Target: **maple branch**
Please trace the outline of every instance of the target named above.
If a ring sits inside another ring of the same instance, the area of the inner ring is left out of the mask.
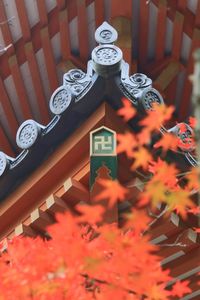
[[[148,210],[147,208],[148,214],[150,217],[154,217],[155,219],[152,220],[148,225],[147,229],[142,233],[143,235],[147,232],[149,231],[150,227],[154,224],[167,212],[168,208],[168,206],[167,206],[160,212],[161,213],[157,215],[155,214],[151,211],[150,211],[149,207]]]
[[[187,244],[183,244],[182,242],[179,242],[180,238],[182,237],[184,233],[180,233],[182,234],[179,234],[175,241],[173,242],[175,243],[170,243],[160,244],[159,247],[172,247],[176,246],[183,247],[187,247]]]

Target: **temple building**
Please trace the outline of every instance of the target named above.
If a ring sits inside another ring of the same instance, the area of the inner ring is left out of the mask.
[[[161,134],[172,132],[187,145],[187,137],[193,135],[192,128],[187,124],[187,119],[192,112],[191,98],[192,92],[192,84],[189,76],[193,71],[193,53],[200,45],[200,0],[129,0],[123,1],[116,0],[2,0],[0,8],[0,75],[0,241],[17,235],[46,236],[46,226],[54,222],[56,213],[72,209],[80,201],[87,202],[97,190],[90,191],[94,185],[98,169],[103,165],[109,169],[111,177],[132,189],[133,198],[107,212],[106,221],[119,221],[122,212],[134,204],[134,196],[142,191],[132,183],[142,180],[139,174],[135,178],[129,169],[130,163],[124,156],[116,154],[116,133],[124,133],[127,129],[135,131],[136,125],[134,120],[126,125],[116,112],[121,106],[121,98],[126,97],[137,111],[137,120],[152,108],[153,103],[175,105],[175,110],[172,122],[169,127],[160,129]],[[170,287],[176,280],[189,279],[192,292],[181,300],[200,299],[200,288],[197,282],[197,275],[200,271],[199,259],[200,255],[199,234],[191,228],[197,226],[197,217],[185,222],[174,212],[166,220],[160,219],[151,227],[152,243],[160,245],[176,243],[173,247],[162,246],[159,254],[164,257],[162,263],[163,267],[171,270],[174,281],[168,283]],[[193,149],[187,146],[172,155],[184,171],[197,164]],[[180,126],[185,123],[185,132],[180,135]]]

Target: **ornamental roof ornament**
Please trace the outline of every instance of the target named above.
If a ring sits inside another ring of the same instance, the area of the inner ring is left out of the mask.
[[[11,190],[15,183],[20,181],[26,175],[39,165],[44,158],[53,150],[65,139],[92,114],[102,102],[106,101],[115,109],[121,108],[121,98],[125,96],[129,99],[133,106],[138,110],[138,114],[142,114],[152,109],[153,103],[164,104],[163,96],[152,86],[152,80],[142,73],[129,74],[129,65],[124,61],[122,50],[114,44],[117,40],[118,34],[114,28],[106,22],[104,22],[96,31],[95,36],[96,41],[99,45],[93,49],[91,56],[91,60],[88,61],[86,73],[79,69],[73,69],[64,74],[62,85],[57,88],[52,95],[49,102],[49,106],[53,116],[51,121],[46,125],[40,124],[33,120],[27,120],[21,124],[17,132],[16,143],[22,150],[16,158],[12,158],[0,151],[0,199],[4,198]],[[194,149],[188,147],[179,150],[191,165],[196,165],[197,161],[192,154]],[[180,136],[177,124],[174,128],[168,130],[184,140],[183,131]],[[187,135],[191,136],[193,133],[191,128],[185,125]],[[186,144],[188,139],[185,139]]]

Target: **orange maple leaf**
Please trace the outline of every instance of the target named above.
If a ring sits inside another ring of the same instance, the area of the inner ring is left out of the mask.
[[[131,167],[131,170],[135,170],[136,168],[141,167],[144,169],[147,169],[148,166],[150,161],[152,161],[152,157],[149,151],[145,148],[141,146],[136,152],[135,150],[132,156],[134,158],[134,162]]]
[[[159,141],[155,143],[153,147],[156,149],[160,147],[162,147],[163,151],[165,152],[170,149],[174,151],[176,151],[178,146],[178,140],[176,136],[170,133],[167,133],[162,136],[162,137]]]
[[[129,100],[125,98],[122,99],[123,107],[118,110],[117,113],[119,115],[122,117],[123,117],[124,121],[127,122],[131,119],[136,115],[136,110],[133,106],[130,100]]]
[[[117,137],[118,142],[117,149],[117,153],[121,153],[125,152],[127,156],[128,157],[132,157],[133,153],[133,149],[137,146],[137,141],[134,135],[128,131],[124,133],[126,134],[118,134]]]
[[[195,127],[197,123],[197,121],[195,117],[189,117],[189,124],[192,128],[196,128]]]
[[[195,206],[197,207],[191,208],[189,209],[188,212],[195,215],[200,215],[200,206]]]
[[[105,208],[101,205],[82,205],[78,204],[80,205],[76,205],[76,209],[82,214],[81,216],[77,217],[77,220],[81,222],[88,222],[92,224],[95,223],[101,222],[102,220],[102,216],[105,211]]]
[[[152,132],[156,130],[159,130],[162,125],[167,121],[170,120],[171,117],[174,110],[174,107],[171,106],[167,107],[164,105],[154,105],[154,109],[147,112],[147,116],[142,120],[140,121],[140,125],[145,126],[149,132]]]
[[[97,195],[94,199],[96,201],[105,200],[103,199],[108,199],[109,203],[108,207],[112,207],[117,201],[118,200],[122,201],[128,193],[128,190],[121,185],[117,180],[112,180],[99,178],[98,181],[102,187],[103,188],[102,192]]]
[[[184,281],[178,281],[174,284],[171,292],[171,296],[175,296],[182,297],[182,296],[191,292],[191,290],[188,286],[189,282],[188,280]]]
[[[132,209],[131,213],[129,213],[125,214],[126,222],[124,228],[133,228],[136,234],[139,234],[143,232],[147,227],[151,220],[151,219],[144,210],[140,210]]]

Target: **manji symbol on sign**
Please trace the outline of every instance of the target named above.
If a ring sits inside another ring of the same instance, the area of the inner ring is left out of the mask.
[[[90,133],[90,187],[92,188],[93,185],[100,169],[103,166],[107,167],[108,171],[109,171],[109,175],[112,179],[116,179],[117,175],[117,164],[116,141],[116,132],[104,126],[103,126],[91,132]]]
[[[95,130],[90,133],[90,155],[93,156],[116,156],[116,132],[106,127],[103,126]]]

